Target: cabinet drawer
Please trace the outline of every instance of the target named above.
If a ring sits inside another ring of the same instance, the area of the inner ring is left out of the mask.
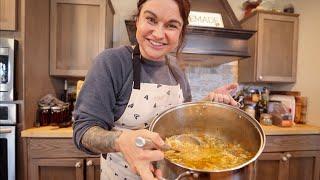
[[[62,139],[50,138],[52,139],[46,138],[31,138],[27,140],[27,142],[29,147],[28,149],[29,157],[34,158],[61,158],[82,157],[99,157],[97,156],[92,156],[85,153],[77,149],[73,142],[73,140],[69,138]]]
[[[266,139],[266,144],[265,148],[263,152],[272,152],[291,151],[297,151],[310,150],[308,151],[316,150],[320,150],[320,135],[287,135],[283,136],[267,136]]]

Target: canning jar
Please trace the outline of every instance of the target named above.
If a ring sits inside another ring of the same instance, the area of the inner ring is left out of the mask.
[[[268,125],[266,126],[271,125],[272,125],[272,119],[270,118],[272,118],[271,114],[263,113],[262,115],[261,113],[260,119],[260,123],[264,125]]]
[[[62,107],[60,106],[55,106],[51,107],[51,123],[54,124],[58,124],[63,121]]]
[[[38,110],[38,114],[40,126],[45,126],[50,124],[50,106],[39,106]]]

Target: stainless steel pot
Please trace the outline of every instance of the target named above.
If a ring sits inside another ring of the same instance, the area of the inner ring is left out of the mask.
[[[234,168],[219,170],[206,170],[194,169],[165,160],[159,163],[160,168],[162,171],[165,178],[170,179],[183,179],[181,178],[193,179],[200,178],[198,179],[230,180],[255,179],[255,161],[262,152],[265,145],[265,134],[258,122],[253,118],[243,111],[235,107],[224,104],[209,102],[192,102],[175,106],[165,111],[154,118],[150,126],[149,130],[159,133],[162,138],[164,139],[173,135],[188,133],[203,133],[211,135],[217,135],[224,139],[226,142],[239,143],[248,151],[255,153],[254,157],[248,161]]]

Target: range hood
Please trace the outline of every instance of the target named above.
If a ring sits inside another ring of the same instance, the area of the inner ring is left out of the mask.
[[[187,27],[187,31],[185,39],[185,45],[182,51],[183,58],[190,64],[200,64],[205,65],[220,64],[242,59],[251,56],[248,52],[248,40],[256,31],[243,30],[240,25],[227,0],[193,0],[191,3],[191,10],[196,11],[220,13],[222,16],[224,28],[203,27],[189,26]],[[136,30],[135,23],[133,20],[127,20],[125,21],[129,37],[130,43],[135,44],[136,40],[135,34]]]

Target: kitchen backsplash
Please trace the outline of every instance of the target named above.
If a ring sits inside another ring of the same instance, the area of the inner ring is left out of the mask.
[[[201,100],[203,98],[211,91],[216,88],[230,83],[237,82],[238,76],[237,78],[238,71],[237,73],[238,68],[237,67],[238,63],[236,62],[232,62],[230,63],[213,66],[206,67],[202,66],[186,66],[185,72],[190,84],[191,91],[193,99],[193,101]]]

